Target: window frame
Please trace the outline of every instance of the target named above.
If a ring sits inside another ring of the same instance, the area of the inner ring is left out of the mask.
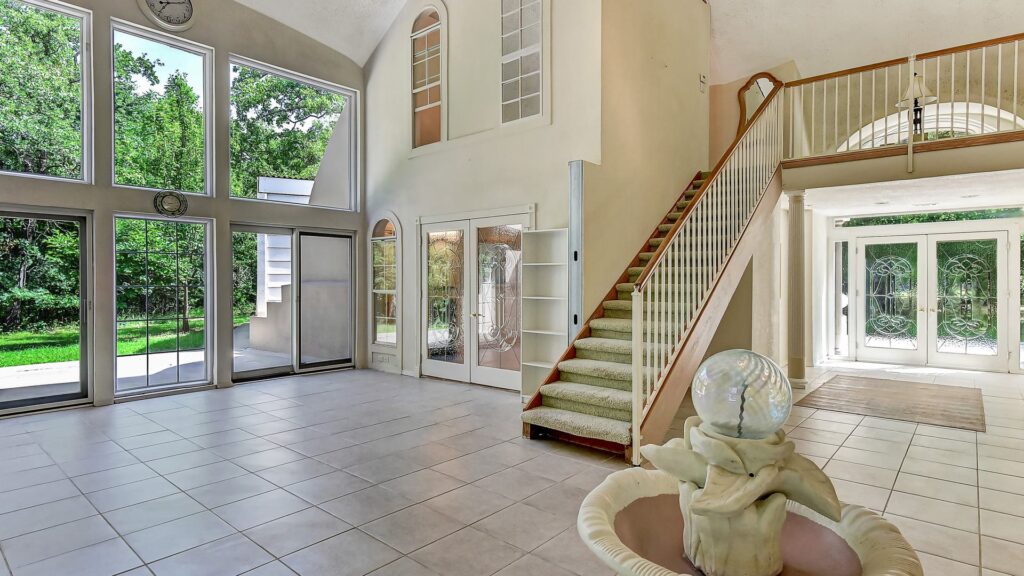
[[[228,184],[227,197],[233,201],[256,202],[280,206],[284,205],[305,208],[351,212],[360,212],[360,186],[362,178],[360,135],[361,131],[361,94],[359,90],[327,81],[234,53],[228,53],[228,100],[227,104],[228,116],[228,127],[227,162]],[[321,89],[330,91],[344,95],[349,100],[346,104],[346,110],[351,109],[351,129],[348,136],[350,153],[349,158],[350,165],[349,178],[349,208],[315,205],[290,204],[272,200],[234,196],[230,192],[231,180],[231,132],[230,128],[231,116],[231,67],[235,65],[245,66]]]
[[[123,184],[117,182],[116,162],[116,108],[114,63],[115,53],[113,49],[116,33],[121,32],[159,43],[203,57],[204,147],[204,193],[176,191],[193,196],[213,198],[216,188],[215,128],[216,108],[214,83],[216,62],[215,48],[117,18],[110,18],[110,100],[111,120],[110,124],[111,136],[111,187],[118,188],[158,192],[165,189]]]
[[[395,228],[395,235],[378,237],[370,235],[370,266],[371,270],[370,279],[370,312],[371,320],[370,340],[372,345],[394,349],[398,347],[398,334],[400,318],[399,297],[400,288],[399,283],[399,255],[398,230],[392,219],[382,218],[378,220],[389,220]],[[394,269],[395,287],[391,289],[379,289],[375,287],[376,274],[377,270],[373,262],[374,251],[377,244],[391,243],[394,248],[394,262],[388,265]],[[385,342],[378,339],[377,328],[376,295],[392,296],[394,302],[395,310],[395,342]]]
[[[551,82],[547,75],[551,65],[547,58],[548,33],[550,17],[547,0],[517,0],[519,6],[514,11],[506,13],[501,2],[499,2],[498,31],[499,51],[498,80],[498,121],[501,128],[546,118],[549,108],[547,85]],[[520,60],[523,56],[538,54],[539,68],[537,72],[539,85],[537,95],[540,103],[538,113],[523,117],[521,106],[524,99],[522,95],[508,102],[504,101],[503,90],[505,84],[514,81],[522,82],[523,77],[521,68],[514,80],[504,81],[503,67],[508,63]],[[521,35],[523,30],[521,15],[523,2],[528,2],[527,6],[537,5],[539,10],[539,25],[540,39],[536,45],[524,49],[520,43],[519,49],[506,55],[502,53],[503,49],[501,45],[505,37],[515,34]],[[516,12],[520,12],[520,24],[514,33],[504,34],[503,22],[505,17]],[[514,120],[505,121],[504,116],[504,105],[516,101],[520,106],[520,115]]]
[[[82,152],[82,171],[81,178],[68,178],[56,176],[0,170],[1,176],[13,176],[69,183],[93,185],[95,176],[94,161],[93,52],[93,14],[91,10],[56,0],[15,0],[26,5],[60,14],[81,20],[81,41],[82,45],[81,68],[81,108],[82,128],[81,132]]]
[[[413,21],[413,27],[417,19],[427,13],[432,11],[436,14],[438,19],[437,23],[421,30],[409,33],[410,47],[409,75],[410,81],[410,104],[409,109],[411,113],[410,124],[411,131],[410,146],[413,151],[428,148],[435,144],[439,144],[447,140],[446,119],[447,115],[446,104],[446,52],[445,31],[446,19],[444,11],[435,5],[427,5],[421,10]],[[435,30],[439,32],[438,55],[439,64],[437,81],[418,88],[416,87],[415,72],[416,59],[415,42],[419,37],[425,37]],[[416,113],[427,110],[434,107],[439,108],[439,139],[435,142],[428,143],[417,146],[415,140]],[[440,93],[439,100],[436,104],[415,108],[415,102],[416,94],[423,91],[428,91],[436,86]]]

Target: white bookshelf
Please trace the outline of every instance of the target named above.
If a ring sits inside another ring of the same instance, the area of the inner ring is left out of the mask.
[[[522,367],[522,394],[524,401],[533,395],[551,370],[569,343],[568,325],[568,229],[549,229],[523,232]]]

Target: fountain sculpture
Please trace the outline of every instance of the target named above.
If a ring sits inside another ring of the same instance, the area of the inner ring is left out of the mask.
[[[682,436],[661,445],[644,445],[640,452],[657,470],[631,469],[612,474],[588,496],[582,505],[577,526],[585,542],[603,561],[624,576],[776,576],[780,574],[836,576],[924,576],[917,555],[894,526],[867,509],[841,503],[830,480],[812,461],[797,453],[782,428],[791,413],[792,389],[781,369],[769,359],[749,351],[733,350],[712,356],[699,368],[691,389],[696,415],[686,420]]]

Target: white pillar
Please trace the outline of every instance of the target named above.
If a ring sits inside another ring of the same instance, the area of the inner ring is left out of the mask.
[[[805,315],[806,305],[805,282],[806,275],[805,256],[805,212],[804,191],[786,192],[789,200],[789,235],[788,276],[788,377],[795,388],[802,388],[806,385],[805,332]]]

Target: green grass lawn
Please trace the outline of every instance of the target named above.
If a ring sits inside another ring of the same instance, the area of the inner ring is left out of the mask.
[[[28,331],[5,333],[0,334],[0,367],[19,366],[79,360],[80,351],[78,327],[66,326],[49,330],[32,332]],[[190,332],[181,334],[180,340],[176,338],[177,325],[176,321],[158,321],[149,324],[149,353],[156,353],[180,350],[201,349],[205,344],[204,320],[195,318],[191,323]],[[121,356],[147,353],[147,331],[145,322],[127,322],[118,324],[117,345],[117,355]]]
[[[13,332],[0,334],[0,367],[6,367],[78,360],[80,355],[79,332],[77,327],[62,327],[50,331],[34,332]]]

